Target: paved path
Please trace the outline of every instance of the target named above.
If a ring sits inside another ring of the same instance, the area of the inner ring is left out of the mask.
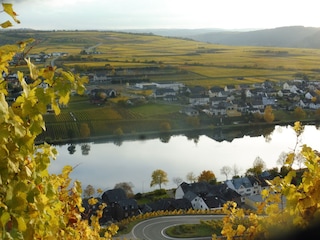
[[[175,225],[186,224],[196,224],[200,223],[200,220],[210,220],[216,218],[222,218],[222,215],[180,215],[178,216],[166,216],[148,219],[137,224],[132,230],[130,234],[125,235],[113,239],[121,239],[132,240],[136,239],[145,240],[165,240],[172,239],[170,240],[178,239],[182,240],[182,238],[171,238],[165,234],[165,230],[170,227]],[[203,240],[207,239],[211,239],[211,237],[202,237],[200,238],[188,238],[188,240],[195,239],[199,239],[197,240],[203,239]]]

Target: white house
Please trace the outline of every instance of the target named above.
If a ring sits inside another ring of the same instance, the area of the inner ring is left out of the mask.
[[[208,96],[199,96],[193,95],[195,96],[190,96],[189,99],[189,103],[194,106],[203,106],[208,104],[210,100]]]
[[[99,74],[94,74],[92,80],[92,82],[96,83],[100,82],[99,83],[107,82],[108,79],[106,74],[105,73],[101,73]]]
[[[284,83],[283,86],[283,90],[288,90],[292,93],[297,93],[298,89],[299,90],[296,86],[297,85],[289,85],[288,83]]]
[[[185,87],[185,85],[181,83],[156,83],[156,86],[157,88],[172,89],[176,92],[177,92],[184,87]]]
[[[310,92],[308,92],[305,94],[305,98],[309,100],[310,100],[314,97],[313,96]]]
[[[242,202],[245,202],[245,197],[248,196],[255,195],[261,192],[261,187],[259,192],[259,187],[257,183],[256,183],[253,185],[249,179],[248,177],[242,177],[240,178],[235,178],[231,180],[228,180],[224,183],[226,183],[228,187],[234,190],[242,196],[241,199]]]
[[[234,201],[240,204],[240,195],[235,191],[231,189],[225,184],[212,185],[206,182],[198,182],[189,184],[184,182],[176,189],[175,195],[175,199],[187,199],[191,204],[194,209],[202,210],[206,210],[220,208],[228,201]]]
[[[194,193],[190,191],[189,191],[184,195],[184,199],[185,198],[190,201],[193,209],[200,210],[209,210],[209,208],[203,199],[204,198],[202,198],[198,196]]]
[[[249,196],[260,195],[261,191],[265,189],[269,188],[269,184],[266,181],[266,179],[271,179],[271,175],[267,172],[263,172],[261,176],[258,177],[252,176],[237,178],[231,179],[233,180],[228,180],[225,182],[229,188],[233,189],[234,190],[241,195],[241,202],[245,202],[247,197]]]

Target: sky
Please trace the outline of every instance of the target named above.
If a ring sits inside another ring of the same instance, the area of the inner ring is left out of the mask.
[[[5,2],[14,4],[14,9],[21,23],[13,28],[32,28],[38,30],[113,30],[136,29],[150,29],[161,28],[170,29],[180,28],[187,29],[210,28],[218,28],[231,30],[240,29],[263,29],[287,26],[293,26],[320,27],[319,4],[317,0],[218,0],[118,0],[2,0]],[[0,14],[0,22],[7,20],[5,14]]]

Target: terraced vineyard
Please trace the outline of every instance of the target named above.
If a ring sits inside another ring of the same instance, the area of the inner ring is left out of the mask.
[[[60,115],[56,116],[53,114],[47,114],[44,116],[46,123],[46,131],[38,137],[38,141],[54,141],[66,139],[72,140],[73,139],[82,139],[80,132],[81,124],[87,124],[90,129],[90,136],[96,136],[113,135],[116,128],[121,128],[124,133],[133,133],[141,131],[150,131],[159,130],[160,123],[171,118],[165,116],[177,112],[177,108],[173,107],[163,106],[158,109],[160,110],[154,113],[154,105],[151,104],[151,106],[127,108],[120,107],[116,105],[114,107],[108,106],[91,106],[91,108],[79,109],[63,109]]]
[[[114,109],[110,107],[103,107],[99,108],[89,109],[85,111],[81,110],[76,111],[72,112],[75,117],[76,120],[78,121],[82,121],[101,120],[119,120],[123,119],[121,115]]]
[[[143,117],[140,113],[134,112],[127,109],[126,109],[121,108],[117,109],[118,113],[122,116],[123,119],[131,120],[136,119],[142,119]]]

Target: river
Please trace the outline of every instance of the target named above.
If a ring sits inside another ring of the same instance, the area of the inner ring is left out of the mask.
[[[229,140],[217,140],[205,135],[201,135],[192,139],[182,135],[172,136],[165,142],[158,138],[142,140],[115,142],[86,143],[88,148],[84,152],[81,148],[83,144],[79,144],[75,145],[75,151],[72,155],[68,149],[68,145],[56,146],[58,153],[57,159],[50,164],[49,171],[52,173],[59,173],[64,165],[70,165],[75,167],[71,175],[72,179],[81,181],[84,189],[89,184],[96,188],[100,188],[104,190],[112,189],[116,183],[125,182],[132,182],[134,193],[151,191],[158,187],[150,187],[151,177],[152,172],[157,169],[163,169],[168,175],[169,183],[164,187],[168,189],[178,187],[171,179],[178,177],[186,181],[186,176],[189,172],[193,172],[197,176],[204,170],[209,170],[213,171],[219,181],[225,180],[227,176],[220,174],[220,169],[224,166],[236,167],[239,171],[239,175],[243,175],[248,168],[252,167],[254,161],[258,156],[265,162],[267,168],[280,167],[277,162],[281,153],[292,151],[296,144],[297,139],[292,127],[275,126],[274,130],[265,138],[262,134],[259,136],[251,136],[247,135]],[[320,131],[314,126],[308,124],[299,140],[299,146],[306,144],[316,150],[320,151]]]

